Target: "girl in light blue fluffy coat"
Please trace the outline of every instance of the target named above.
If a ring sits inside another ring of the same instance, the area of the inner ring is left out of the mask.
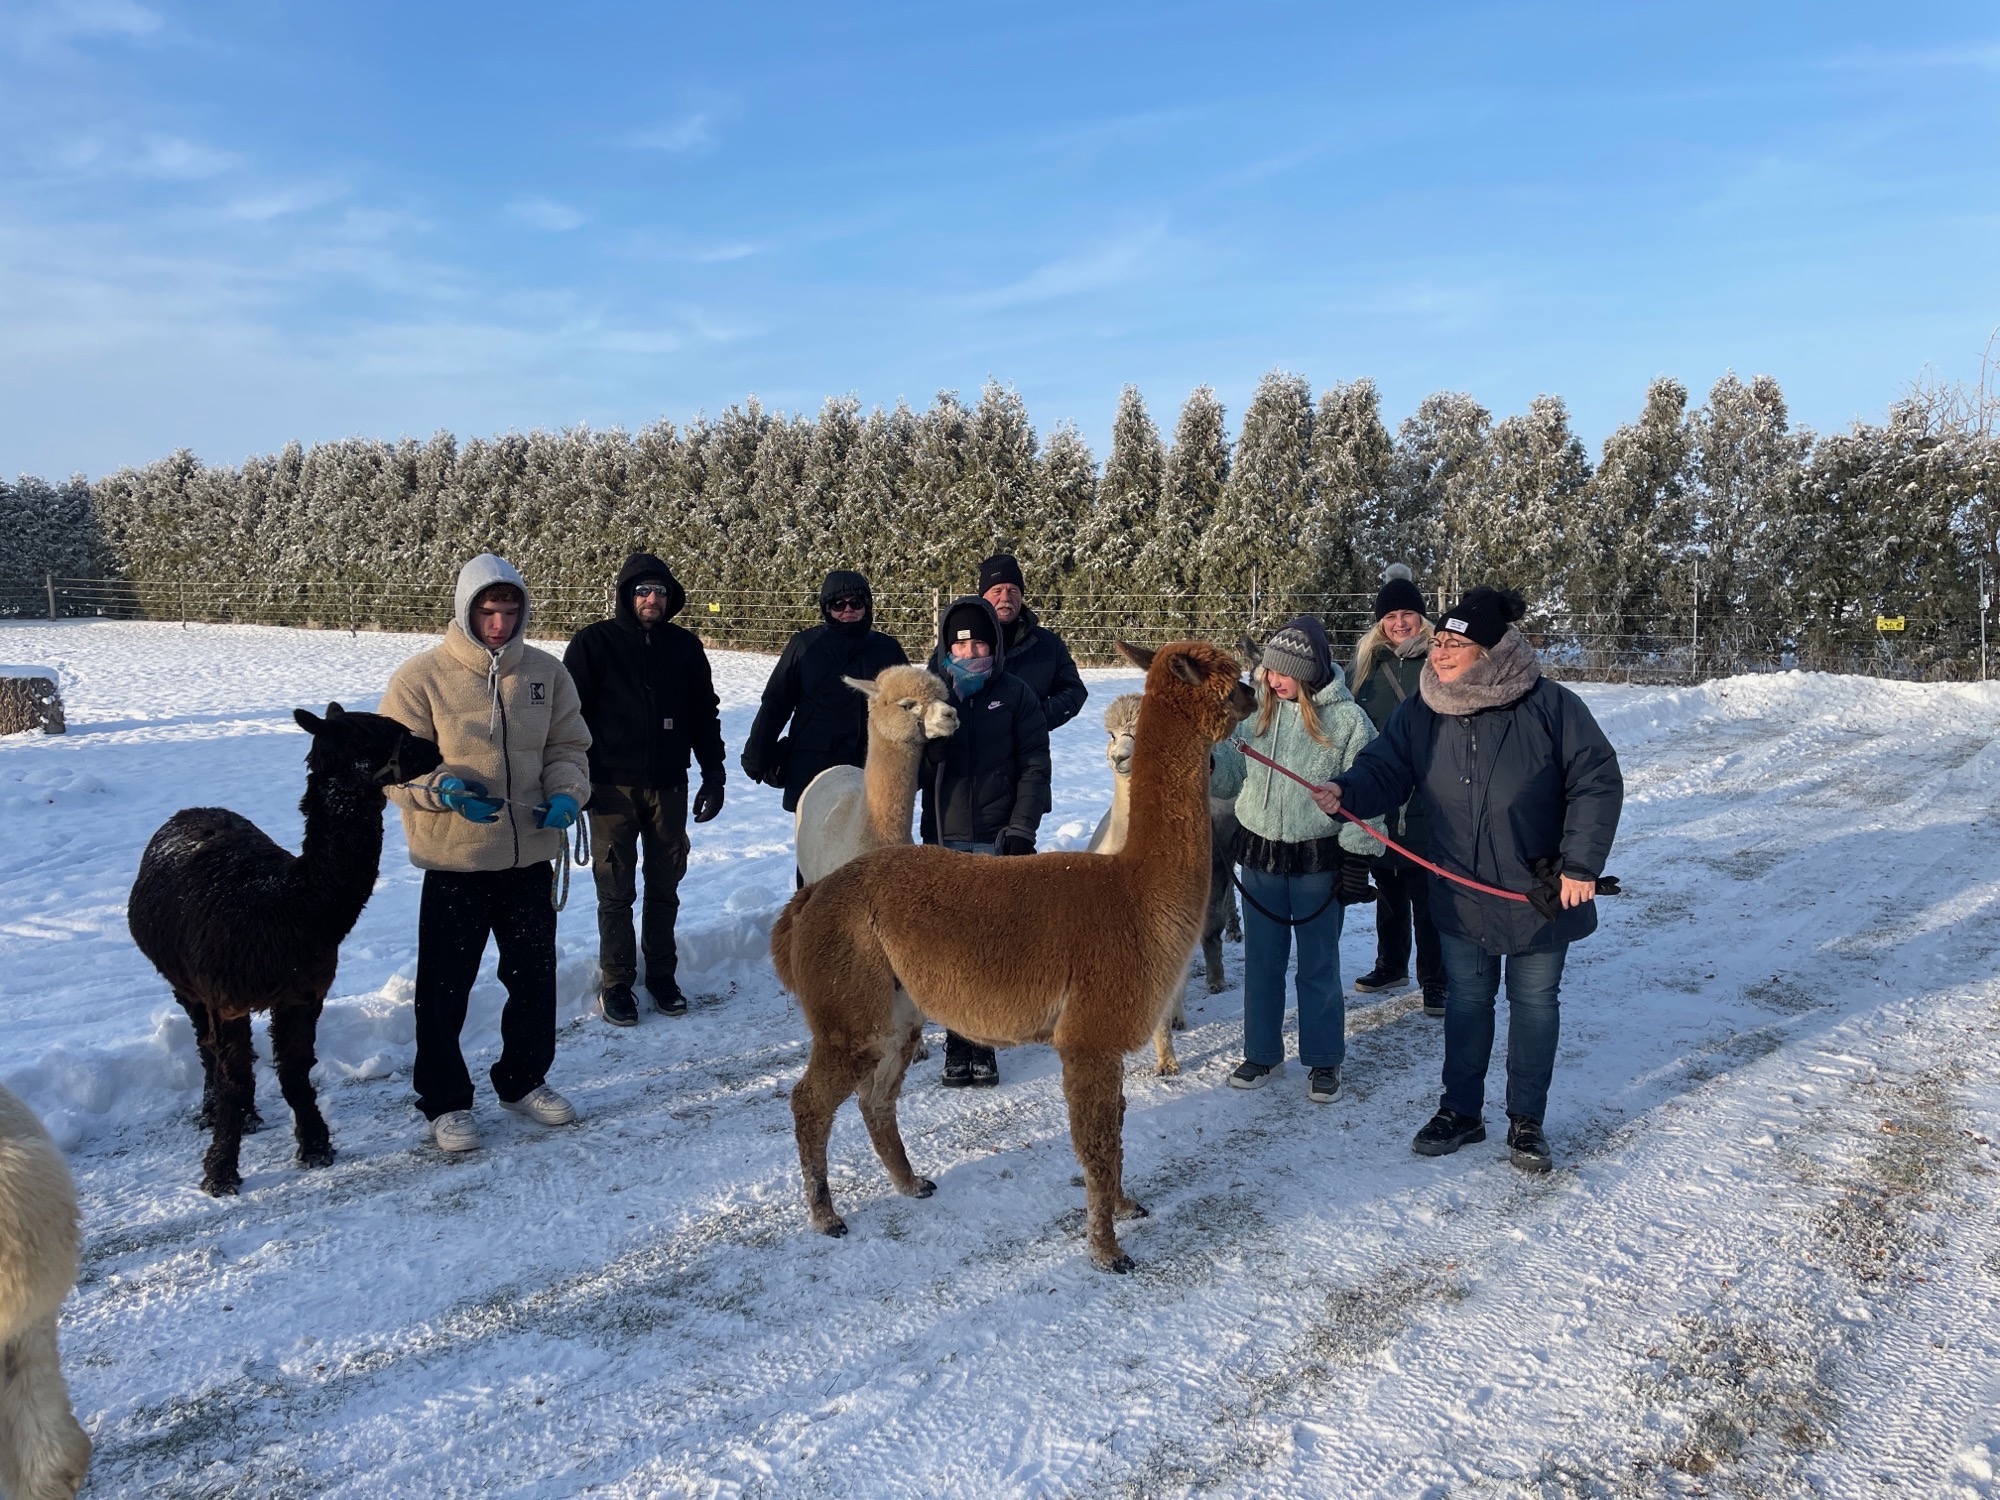
[[[1309,1069],[1308,1096],[1318,1103],[1337,1098],[1345,1048],[1345,1007],[1338,952],[1345,904],[1374,899],[1367,880],[1368,858],[1379,846],[1360,828],[1321,813],[1304,787],[1244,755],[1227,739],[1215,750],[1214,796],[1235,796],[1240,831],[1235,851],[1245,896],[1245,1059],[1228,1080],[1236,1088],[1257,1089],[1282,1070],[1286,974],[1296,936],[1300,1061]],[[1243,727],[1243,741],[1311,782],[1321,783],[1345,771],[1376,731],[1348,691],[1320,620],[1307,616],[1290,621],[1267,642],[1257,674],[1259,710]]]

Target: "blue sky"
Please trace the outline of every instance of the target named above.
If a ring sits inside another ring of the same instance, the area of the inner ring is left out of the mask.
[[[1990,4],[1143,5],[295,5],[266,0],[0,0],[0,472],[98,473],[185,446],[218,463],[300,439],[676,421],[746,398],[812,411],[831,393],[881,405],[999,380],[1019,388],[1039,429],[1075,419],[1102,456],[1119,388],[1136,382],[1164,430],[1193,386],[1214,384],[1235,419],[1260,374],[1280,366],[1324,384],[1372,375],[1393,422],[1432,389],[1464,389],[1503,415],[1547,390],[1564,396],[1592,450],[1664,373],[1701,392],[1725,369],[1778,376],[1799,420],[1825,429],[1876,416],[1919,374],[1970,379],[2000,312],[2000,13]]]

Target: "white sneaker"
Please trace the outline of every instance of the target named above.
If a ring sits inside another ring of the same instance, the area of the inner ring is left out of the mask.
[[[447,1152],[463,1152],[478,1149],[481,1143],[477,1125],[470,1109],[445,1112],[432,1121],[433,1140],[440,1150]]]
[[[571,1123],[576,1119],[576,1113],[572,1105],[552,1088],[544,1084],[519,1100],[511,1102],[502,1101],[503,1107],[518,1114],[523,1114],[545,1126],[559,1126]]]

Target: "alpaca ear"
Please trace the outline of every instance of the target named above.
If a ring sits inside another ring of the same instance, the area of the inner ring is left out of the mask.
[[[1262,650],[1249,635],[1245,634],[1239,637],[1238,646],[1238,653],[1245,665],[1247,671],[1255,673],[1261,660]]]
[[[880,690],[876,682],[843,675],[843,682],[872,701],[878,696]]]
[[[1177,653],[1170,660],[1170,667],[1174,675],[1193,685],[1199,685],[1205,682],[1211,674],[1209,668],[1203,663],[1183,653]]]
[[[307,709],[300,708],[294,710],[294,721],[310,735],[318,735],[326,726],[324,721]]]
[[[1156,649],[1151,649],[1131,644],[1118,639],[1114,644],[1117,651],[1129,662],[1142,670],[1149,669],[1157,653]]]
[[[328,702],[325,718],[330,720],[346,716],[346,710],[337,702]]]

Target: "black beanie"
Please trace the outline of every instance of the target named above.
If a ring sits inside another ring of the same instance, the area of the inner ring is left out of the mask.
[[[942,632],[942,644],[946,655],[949,655],[951,645],[962,638],[983,641],[990,649],[997,648],[997,637],[993,616],[988,605],[967,601],[953,606],[946,614]]]
[[[1374,617],[1378,622],[1392,612],[1407,610],[1423,615],[1427,613],[1426,601],[1414,582],[1413,574],[1408,565],[1399,562],[1390,564],[1381,574],[1384,582],[1374,601]]]
[[[1489,650],[1498,645],[1510,625],[1526,616],[1526,605],[1521,595],[1513,590],[1481,585],[1470,590],[1450,609],[1442,613],[1436,620],[1436,630],[1459,633]]]
[[[982,594],[999,584],[1010,584],[1025,591],[1025,583],[1017,559],[1010,554],[997,554],[987,558],[979,564],[978,579],[978,592]]]

